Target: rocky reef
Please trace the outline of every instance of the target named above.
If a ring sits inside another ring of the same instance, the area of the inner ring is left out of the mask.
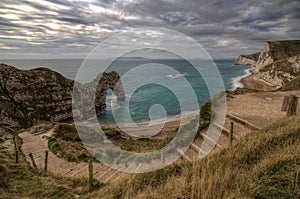
[[[92,86],[96,86],[95,103],[95,107],[86,106],[86,109],[80,113],[80,117],[89,117],[88,113],[92,112],[91,109],[95,108],[97,114],[104,111],[105,108],[106,94],[108,88],[112,89],[117,96],[118,100],[124,100],[125,96],[119,74],[115,72],[111,72],[100,74],[93,82],[86,84],[80,84],[69,79],[56,72],[46,68],[39,68],[28,70],[20,70],[12,66],[0,64],[0,127],[5,128],[25,128],[37,123],[44,121],[61,122],[73,121],[72,107],[73,87],[76,83],[77,93],[84,99],[90,95]]]
[[[237,59],[235,63],[239,65],[250,65],[256,67],[253,71],[252,81],[253,80],[257,81],[266,85],[264,88],[272,89],[276,89],[280,88],[300,75],[300,40],[289,40],[287,41],[268,41],[264,43],[264,47],[261,52],[250,55],[242,55]],[[251,88],[257,89],[253,83]]]

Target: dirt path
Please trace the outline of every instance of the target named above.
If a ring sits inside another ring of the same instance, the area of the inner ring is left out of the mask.
[[[19,135],[23,142],[22,146],[21,148],[26,157],[26,160],[31,163],[28,153],[32,153],[38,168],[42,169],[44,166],[44,162],[45,152],[48,148],[48,142],[46,137],[50,137],[53,133],[54,128],[45,133],[41,133],[33,134],[27,131],[20,134]],[[69,177],[88,178],[88,164],[83,162],[79,163],[73,162],[68,162],[49,151],[48,160],[48,170],[53,173],[59,174],[63,176]],[[121,174],[116,175],[117,172],[100,163],[93,163],[93,169],[95,178],[101,182],[106,183],[110,180],[110,175],[114,174],[114,177],[118,176]]]
[[[191,147],[184,153],[187,157],[182,156],[182,160],[192,160],[199,157],[202,153],[206,154],[205,145],[212,146],[214,145],[214,149],[222,148],[226,147],[230,145],[230,133],[231,123],[233,123],[233,133],[233,143],[248,133],[250,133],[253,129],[260,129],[265,127],[269,125],[277,120],[286,116],[286,113],[281,111],[281,107],[283,100],[284,96],[295,95],[300,96],[300,91],[290,91],[288,92],[271,92],[249,93],[237,95],[232,96],[227,98],[227,115],[225,121],[224,126],[216,125],[220,128],[214,128],[214,131],[218,131],[223,130],[218,138],[214,138],[207,134],[207,129],[201,132],[200,136],[196,139]],[[243,122],[237,122],[240,120],[247,122],[247,125],[243,124]],[[298,106],[298,115],[300,112],[300,106]],[[210,152],[214,152],[214,150]]]
[[[235,95],[230,98],[227,98],[227,112],[257,126],[257,127],[262,128],[279,119],[285,116],[285,112],[281,112],[281,106],[283,99],[283,97],[292,94],[300,96],[300,91],[293,91],[291,92],[272,92],[250,93]],[[29,153],[32,153],[37,164],[38,168],[43,168],[44,156],[45,152],[48,148],[48,142],[46,138],[52,136],[54,128],[44,133],[36,132],[33,134],[27,131],[18,135],[23,139],[22,150],[26,156],[26,160],[30,163]],[[49,151],[48,170],[54,173],[70,177],[87,178],[88,174],[88,167],[87,163],[80,162],[82,163],[68,162]],[[100,182],[107,183],[114,181],[124,174],[124,173],[110,168],[100,163],[93,163],[94,177],[100,181]],[[191,160],[198,157],[201,145],[204,142],[211,143],[211,139],[205,135],[206,131],[202,131],[201,136],[196,139],[191,148],[184,153],[180,150],[179,152],[185,160]],[[234,126],[235,140],[252,131],[247,127],[237,122],[235,122]],[[229,138],[228,134],[222,133],[217,143],[217,148],[222,148],[228,146],[229,142]],[[225,129],[230,129],[230,123],[234,121],[227,117],[224,125]],[[175,121],[169,124],[169,128],[178,125]],[[138,165],[147,167],[148,165]],[[300,108],[299,106],[298,112],[300,112]]]
[[[242,118],[254,124],[259,127],[264,127],[281,118],[285,117],[286,113],[281,111],[281,107],[283,100],[284,96],[287,96],[291,94],[295,95],[300,96],[300,91],[290,91],[286,92],[271,92],[249,93],[237,95],[234,95],[233,98],[227,98],[227,112],[233,114]],[[300,106],[298,106],[298,114],[300,111]]]
[[[36,125],[35,129],[39,129],[33,132],[29,130],[18,135],[23,141],[21,148],[26,157],[27,162],[28,162],[33,166],[30,159],[29,154],[32,153],[35,161],[38,168],[43,169],[44,167],[45,150],[48,150],[48,142],[47,137],[51,137],[53,135],[54,127],[46,131],[41,128],[36,128]],[[84,178],[88,178],[88,164],[83,162],[69,162],[59,157],[50,151],[49,150],[48,159],[48,171],[57,174],[68,177]],[[100,163],[93,162],[93,177],[103,183],[110,183],[116,180],[126,173],[108,167]],[[172,121],[165,124],[165,131],[169,130],[171,131],[179,125],[178,121]],[[137,170],[141,167],[151,167],[151,165],[137,165],[133,164],[125,169]],[[185,124],[188,120],[184,120]],[[159,124],[154,126],[160,126]],[[166,135],[160,135],[163,137]]]

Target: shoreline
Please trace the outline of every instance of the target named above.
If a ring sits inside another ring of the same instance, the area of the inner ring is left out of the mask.
[[[127,132],[129,131],[133,133],[137,133],[138,132],[144,135],[149,134],[147,133],[152,133],[153,130],[157,130],[170,129],[166,131],[168,131],[171,129],[175,129],[179,127],[180,126],[185,125],[192,121],[194,119],[198,117],[199,117],[199,115],[194,113],[194,114],[187,115],[184,117],[172,117],[168,119],[164,120],[159,120],[159,122],[153,121],[155,122],[146,122],[130,124],[126,123],[121,124],[121,125],[109,123],[99,123],[102,129],[111,129],[109,128],[119,129],[123,130]],[[93,125],[98,125],[96,124],[90,124]],[[176,115],[179,116],[181,115]]]
[[[253,68],[249,70],[250,74],[248,76],[244,77],[239,80],[241,83],[242,85],[243,83],[244,88],[249,89],[247,88],[251,87],[251,83],[250,85],[249,79],[251,79],[254,75],[255,74],[254,69],[255,71],[254,66]]]
[[[120,122],[121,125],[127,128],[134,127],[137,125],[142,126],[146,126],[159,125],[171,122],[174,122],[182,120],[184,121],[190,118],[192,118],[196,117],[199,113],[200,109],[199,107],[199,111],[193,111],[187,112],[180,114],[172,115],[167,118],[163,118],[151,120],[145,120],[139,121],[132,123],[124,122]],[[102,124],[110,126],[116,126],[116,123],[110,122],[98,121]]]
[[[245,88],[245,84],[243,83],[243,79],[248,77],[252,75],[252,72],[253,68],[248,68],[250,69],[246,69],[244,70],[245,74],[231,79],[232,81],[232,88],[229,90],[233,91],[237,89],[238,88]]]
[[[186,114],[184,114],[181,118],[181,114],[173,115],[166,119],[167,120],[157,119],[155,120],[151,122],[152,121],[144,121],[133,123],[123,123],[121,124],[122,128],[129,129],[133,129],[137,126],[141,128],[152,127],[156,127],[164,125],[164,127],[172,127],[177,126],[181,123],[186,124],[196,117],[198,116],[198,112],[194,111],[192,111]],[[245,75],[239,76],[232,79],[233,88],[230,90],[235,90],[241,86],[237,86],[237,82],[243,86],[240,88],[245,88],[247,89],[253,85],[249,84],[248,83],[248,79],[252,77],[255,73],[255,71],[254,73],[255,67],[251,66],[253,67],[249,69],[245,69]],[[107,122],[101,122],[99,123],[105,127],[103,128],[119,128],[118,124]],[[203,104],[199,106],[201,107]],[[208,100],[211,99],[210,97]]]
[[[245,89],[251,89],[265,91],[271,91],[275,88],[269,85],[265,82],[257,77],[256,76],[257,72],[255,71],[255,67],[253,67],[250,71],[251,74],[246,77],[243,78],[239,81],[243,84]]]
[[[129,135],[130,136],[134,137],[159,139],[163,139],[168,135],[175,132],[181,127],[189,123],[195,119],[199,119],[199,115],[192,114],[185,117],[179,118],[170,118],[166,120],[162,120],[158,123],[149,122],[149,123],[144,122],[143,124],[139,123],[136,123],[128,125],[128,123],[119,124],[105,123],[98,122],[96,123],[91,123],[89,124],[85,123],[84,126],[91,128],[99,128],[99,126],[102,130],[113,129],[120,130],[123,132],[123,136]]]

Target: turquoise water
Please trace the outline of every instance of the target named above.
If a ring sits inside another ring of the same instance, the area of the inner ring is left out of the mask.
[[[134,122],[148,121],[150,119],[159,120],[165,116],[172,117],[177,117],[180,113],[185,115],[194,114],[194,110],[193,101],[190,96],[190,88],[192,88],[199,104],[200,105],[210,98],[206,83],[201,76],[190,63],[184,60],[174,59],[166,60],[130,59],[121,59],[112,63],[106,71],[110,71],[114,70],[124,77],[122,80],[126,96],[126,101],[122,102],[118,102],[110,90],[108,90],[107,103],[107,109],[105,113],[98,116],[99,120],[105,122],[113,122],[117,116],[117,120],[123,122],[131,122],[126,115],[129,110],[130,116]],[[26,69],[40,67],[47,67],[58,72],[71,79],[75,79],[78,70],[83,60],[4,60],[0,62],[15,66],[22,69]],[[243,77],[249,74],[250,67],[233,66],[234,60],[214,60],[215,63],[222,77],[224,84],[226,90],[232,90],[243,85],[238,81]],[[78,80],[84,82],[91,80],[97,72],[97,67],[103,63],[101,61],[91,60],[86,64],[89,66],[87,70],[83,71]],[[160,70],[158,64],[170,67],[176,71],[168,70]],[[147,69],[143,69],[134,71],[129,70],[140,65],[145,65]],[[150,83],[142,85],[141,82],[147,81]],[[205,61],[202,65],[205,66]],[[163,84],[170,86],[160,85]]]

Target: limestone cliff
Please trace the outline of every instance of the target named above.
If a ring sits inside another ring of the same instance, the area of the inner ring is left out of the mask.
[[[260,54],[260,52],[256,52],[258,53],[247,55],[240,55],[237,59],[234,64],[237,65],[246,65],[255,66]]]
[[[259,81],[259,83],[264,83],[268,89],[277,89],[281,87],[300,75],[300,40],[292,40],[288,41],[269,41],[265,42],[263,50],[260,52],[255,64],[252,63],[256,60],[252,59],[251,65],[256,67],[253,72],[253,76],[251,81],[255,79]],[[241,61],[237,62],[242,65],[248,60],[244,60],[244,62]],[[249,86],[247,87],[256,89],[255,84],[251,84],[254,86]]]
[[[273,62],[264,66],[258,70],[255,71],[257,71],[256,76],[260,78],[262,80],[267,84],[274,87],[276,89],[281,87],[291,81],[295,78],[300,75],[300,53],[299,55],[280,60],[276,61]]]
[[[256,71],[259,71],[268,65],[274,63],[278,61],[285,60],[291,57],[293,57],[300,54],[300,40],[293,40],[289,41],[268,41],[264,43],[264,47],[260,54],[257,62],[255,68],[256,66]]]
[[[111,72],[100,74],[90,83],[82,84],[75,82],[75,86],[73,88],[73,113],[75,117],[81,120],[88,119],[94,116],[93,113],[95,112],[91,109],[94,108],[97,115],[104,112],[106,107],[106,101],[107,89],[111,89],[116,96],[118,101],[122,101],[125,100],[125,96],[122,84],[120,80],[120,77],[118,73],[114,71]],[[95,107],[91,106],[95,103]]]
[[[20,70],[12,66],[0,64],[0,126],[6,126],[12,128],[28,127],[41,121],[51,121],[55,122],[72,121],[72,97],[74,81],[64,77],[58,73],[46,68],[39,68],[28,70]],[[106,107],[105,103],[106,91],[110,87],[118,97],[118,100],[124,100],[125,97],[118,73],[114,72],[110,72],[98,76],[99,78],[90,83],[96,85],[98,84],[96,92],[96,99],[95,108],[97,113],[102,112]],[[84,85],[80,85],[79,94],[83,96],[88,95],[90,86]],[[90,112],[92,107],[87,106],[88,108],[84,112]]]

